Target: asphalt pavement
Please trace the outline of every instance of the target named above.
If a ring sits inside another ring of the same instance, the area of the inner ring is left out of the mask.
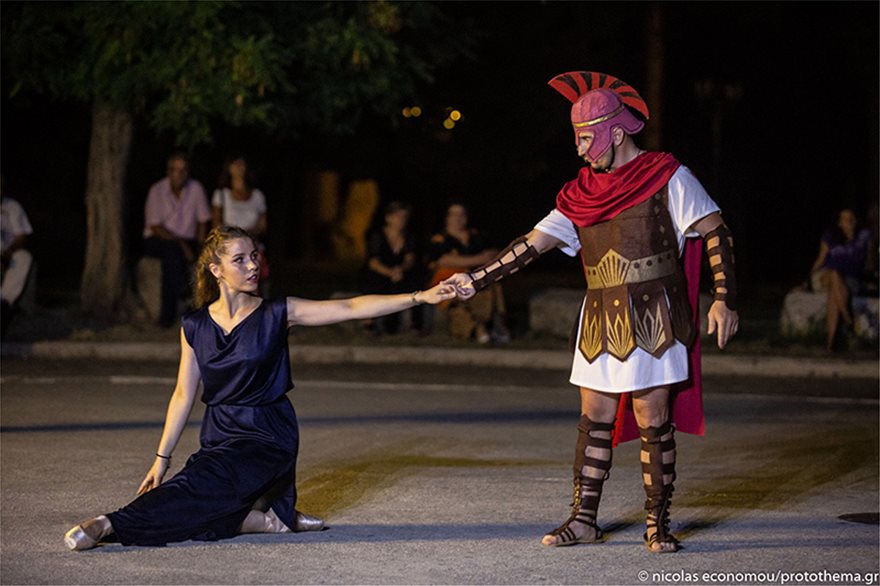
[[[181,543],[162,548],[123,547],[112,543],[87,552],[67,552],[61,539],[66,529],[82,519],[126,504],[152,461],[177,367],[173,361],[7,358],[2,361],[0,434],[0,583],[11,584],[644,584],[876,583],[880,562],[878,528],[878,390],[876,377],[750,375],[741,371],[706,375],[707,435],[702,438],[678,433],[678,477],[671,524],[685,548],[675,555],[653,555],[642,546],[643,504],[637,441],[619,446],[598,515],[609,536],[604,544],[563,548],[543,548],[540,537],[567,517],[578,402],[564,369],[443,363],[294,360],[296,387],[290,395],[300,418],[302,445],[298,468],[299,508],[326,518],[330,529],[313,534],[251,535],[214,543]],[[197,404],[173,462],[177,468],[197,446],[201,407]],[[843,521],[845,515],[874,523]]]

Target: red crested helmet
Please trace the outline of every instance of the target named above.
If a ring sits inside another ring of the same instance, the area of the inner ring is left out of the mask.
[[[594,136],[586,155],[589,161],[595,161],[602,157],[612,145],[612,129],[618,125],[628,134],[635,134],[642,130],[644,123],[649,117],[647,105],[635,89],[621,80],[603,73],[578,71],[565,73],[557,76],[547,83],[572,102],[571,117],[576,145],[578,141],[578,134],[586,129],[593,130]],[[645,120],[640,119],[636,114],[640,114]]]

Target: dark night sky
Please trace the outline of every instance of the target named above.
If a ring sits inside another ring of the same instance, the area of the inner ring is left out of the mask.
[[[819,234],[835,209],[852,205],[860,214],[878,199],[878,2],[694,3],[664,3],[666,51],[662,129],[664,147],[695,172],[721,206],[738,240],[739,271],[747,282],[803,280],[817,249]],[[376,176],[384,197],[407,199],[415,205],[415,225],[426,234],[437,227],[446,198],[466,198],[474,215],[500,245],[525,232],[551,208],[557,191],[579,168],[568,123],[569,104],[545,83],[559,72],[584,69],[614,74],[645,93],[645,30],[648,3],[448,3],[444,7],[455,19],[471,19],[477,32],[472,59],[462,59],[441,75],[419,100],[427,115],[389,131],[384,121],[368,120],[356,137],[321,144],[278,140],[254,131],[220,131],[215,145],[196,150],[193,174],[212,190],[224,151],[244,149],[256,169],[272,210],[283,210],[270,218],[277,249],[296,252],[303,171],[313,165],[333,165],[347,178]],[[83,248],[85,171],[89,128],[89,108],[44,100],[10,101],[4,86],[2,108],[2,164],[10,195],[22,199],[36,227],[35,248],[54,258],[45,262],[63,283],[76,283]],[[170,142],[141,125],[136,136],[128,182],[131,231],[136,242],[143,203],[149,184],[162,176]],[[697,81],[741,87],[741,98],[724,104],[720,161],[712,160],[711,104],[696,95]],[[440,131],[437,117],[447,105],[459,108],[465,117],[453,132]]]

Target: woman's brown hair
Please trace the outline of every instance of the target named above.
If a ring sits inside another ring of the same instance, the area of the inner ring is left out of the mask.
[[[210,269],[210,263],[220,264],[220,255],[225,254],[227,243],[235,239],[246,238],[255,243],[253,237],[245,230],[236,226],[220,225],[210,231],[203,245],[196,265],[195,276],[195,287],[194,304],[196,308],[201,308],[219,298],[219,287],[215,278]]]

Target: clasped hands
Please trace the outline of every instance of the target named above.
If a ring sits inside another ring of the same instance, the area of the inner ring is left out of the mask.
[[[444,280],[441,284],[454,287],[457,298],[465,300],[474,296],[476,292],[473,286],[473,279],[469,273],[457,273]]]

